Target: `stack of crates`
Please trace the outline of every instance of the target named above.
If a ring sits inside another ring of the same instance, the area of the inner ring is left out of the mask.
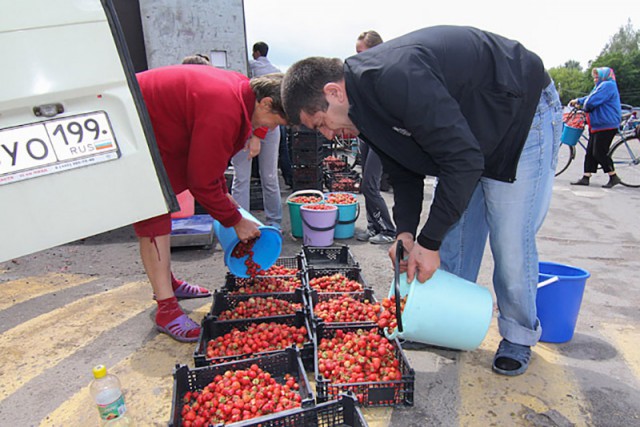
[[[322,191],[323,187],[322,161],[324,157],[324,153],[330,146],[330,142],[318,132],[305,128],[300,128],[299,130],[295,130],[291,133],[290,143],[291,149],[293,181],[293,190],[313,189]]]

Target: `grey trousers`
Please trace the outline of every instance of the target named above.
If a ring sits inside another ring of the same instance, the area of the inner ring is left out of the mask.
[[[258,156],[259,162],[259,170],[263,196],[263,202],[266,220],[266,225],[280,227],[282,216],[282,205],[279,182],[278,169],[278,159],[280,139],[280,128],[276,127],[267,134],[261,142],[261,148]],[[250,211],[250,187],[252,159],[248,159],[248,152],[243,150],[233,157],[231,161],[234,168],[234,176],[232,188],[232,195],[244,210]]]
[[[364,141],[360,141],[359,147],[361,155],[362,175],[361,191],[365,198],[365,204],[367,216],[368,229],[378,234],[380,233],[395,237],[396,233],[396,229],[393,223],[386,204],[380,192],[380,182],[383,172],[381,160],[377,154],[372,150],[368,146]]]

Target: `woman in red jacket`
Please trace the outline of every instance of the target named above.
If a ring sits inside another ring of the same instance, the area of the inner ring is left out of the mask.
[[[267,129],[286,124],[280,96],[281,74],[271,74],[250,80],[240,73],[197,65],[177,65],[148,70],[137,75],[142,94],[151,120],[160,154],[174,193],[178,194],[188,189],[203,208],[223,225],[234,228],[240,240],[245,241],[260,236],[256,224],[242,217],[227,190],[224,174],[231,157],[243,148],[254,131],[258,136]],[[210,296],[209,290],[174,279],[170,266],[170,245],[171,219],[168,213],[133,224],[139,240],[141,258],[158,304],[156,319],[157,329],[181,342],[196,342],[201,328],[183,312],[176,299]]]

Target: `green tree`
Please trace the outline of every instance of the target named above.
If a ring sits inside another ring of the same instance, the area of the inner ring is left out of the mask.
[[[636,53],[640,48],[640,31],[635,31],[630,19],[628,19],[626,26],[622,26],[616,34],[611,37],[609,41],[600,54],[602,56],[610,53],[619,52],[626,55]]]
[[[560,96],[561,101],[565,106],[572,99],[583,96],[589,92],[590,88],[589,86],[592,82],[582,70],[578,62],[576,61],[569,61],[560,67],[550,68],[549,73],[556,85]]]

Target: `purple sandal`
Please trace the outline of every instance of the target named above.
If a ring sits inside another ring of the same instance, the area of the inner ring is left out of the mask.
[[[185,281],[183,281],[174,291],[175,296],[179,299],[202,298],[211,296],[211,292],[207,289],[196,285],[192,285]]]
[[[199,337],[198,336],[192,337],[188,337],[187,334],[194,329],[200,329],[200,326],[191,319],[186,314],[182,314],[164,327],[156,325],[158,331],[166,334],[178,341],[188,343],[193,342],[197,342]]]

